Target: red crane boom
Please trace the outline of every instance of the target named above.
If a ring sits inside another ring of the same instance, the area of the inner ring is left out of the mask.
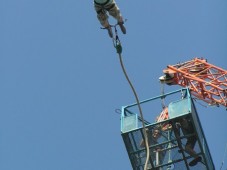
[[[227,107],[227,71],[223,69],[209,63],[205,59],[193,58],[195,59],[182,63],[181,63],[174,65],[168,65],[166,69],[163,70],[164,74],[164,76],[162,76],[158,79],[163,83],[165,83],[169,85],[179,85],[183,87],[188,87],[190,90],[192,95],[196,96],[195,97],[204,101],[211,105],[222,105],[226,107]]]

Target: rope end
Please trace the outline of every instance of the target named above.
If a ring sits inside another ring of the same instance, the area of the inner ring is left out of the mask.
[[[117,44],[116,47],[117,53],[120,54],[122,53],[122,48],[121,44]]]

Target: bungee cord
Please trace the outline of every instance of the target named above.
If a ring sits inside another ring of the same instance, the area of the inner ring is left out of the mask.
[[[140,114],[141,119],[142,123],[143,131],[145,139],[146,153],[146,159],[144,167],[144,170],[147,170],[148,163],[150,155],[150,151],[149,147],[147,131],[146,130],[145,123],[143,115],[141,106],[139,100],[138,96],[134,87],[131,81],[130,80],[126,70],[123,62],[121,52],[122,54],[122,48],[120,40],[117,33],[117,28],[116,28],[118,24],[117,24],[113,26],[115,30],[115,39],[114,37],[112,38],[114,47],[115,47],[117,52],[119,56],[119,59],[121,67],[125,77],[131,88],[131,90],[132,90],[136,100]]]

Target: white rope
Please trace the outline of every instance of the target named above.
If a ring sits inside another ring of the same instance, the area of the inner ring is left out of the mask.
[[[133,86],[133,85],[130,80],[124,67],[124,64],[123,63],[121,54],[119,52],[119,56],[121,67],[128,82],[131,88],[136,99],[137,104],[139,109],[140,115],[140,116],[142,120],[143,131],[145,139],[146,153],[147,153],[146,155],[146,159],[144,167],[144,170],[148,170],[147,169],[150,153],[148,139],[148,138],[145,126],[144,119],[141,106],[139,100],[138,96],[134,87]]]

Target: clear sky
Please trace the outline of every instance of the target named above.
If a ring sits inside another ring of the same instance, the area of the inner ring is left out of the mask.
[[[118,57],[106,30],[101,30],[91,0],[0,0],[0,117],[0,170],[88,170],[92,169],[103,170],[130,170],[131,166],[120,132],[120,115],[116,113],[114,109],[119,109],[124,105],[134,103],[135,99],[125,79],[121,69]],[[213,64],[227,70],[227,0],[142,0],[138,1],[116,0],[126,21],[127,32],[126,36],[119,32],[123,48],[123,58],[125,66],[141,100],[160,95],[160,85],[157,78],[162,75],[162,71],[167,65],[186,61],[196,57],[203,57]],[[203,107],[197,103],[197,108],[213,159],[216,169],[220,168],[227,139],[227,112],[224,107]],[[181,87],[166,87],[167,92]],[[223,168],[227,169],[227,157]],[[110,23],[116,23],[112,18]]]

